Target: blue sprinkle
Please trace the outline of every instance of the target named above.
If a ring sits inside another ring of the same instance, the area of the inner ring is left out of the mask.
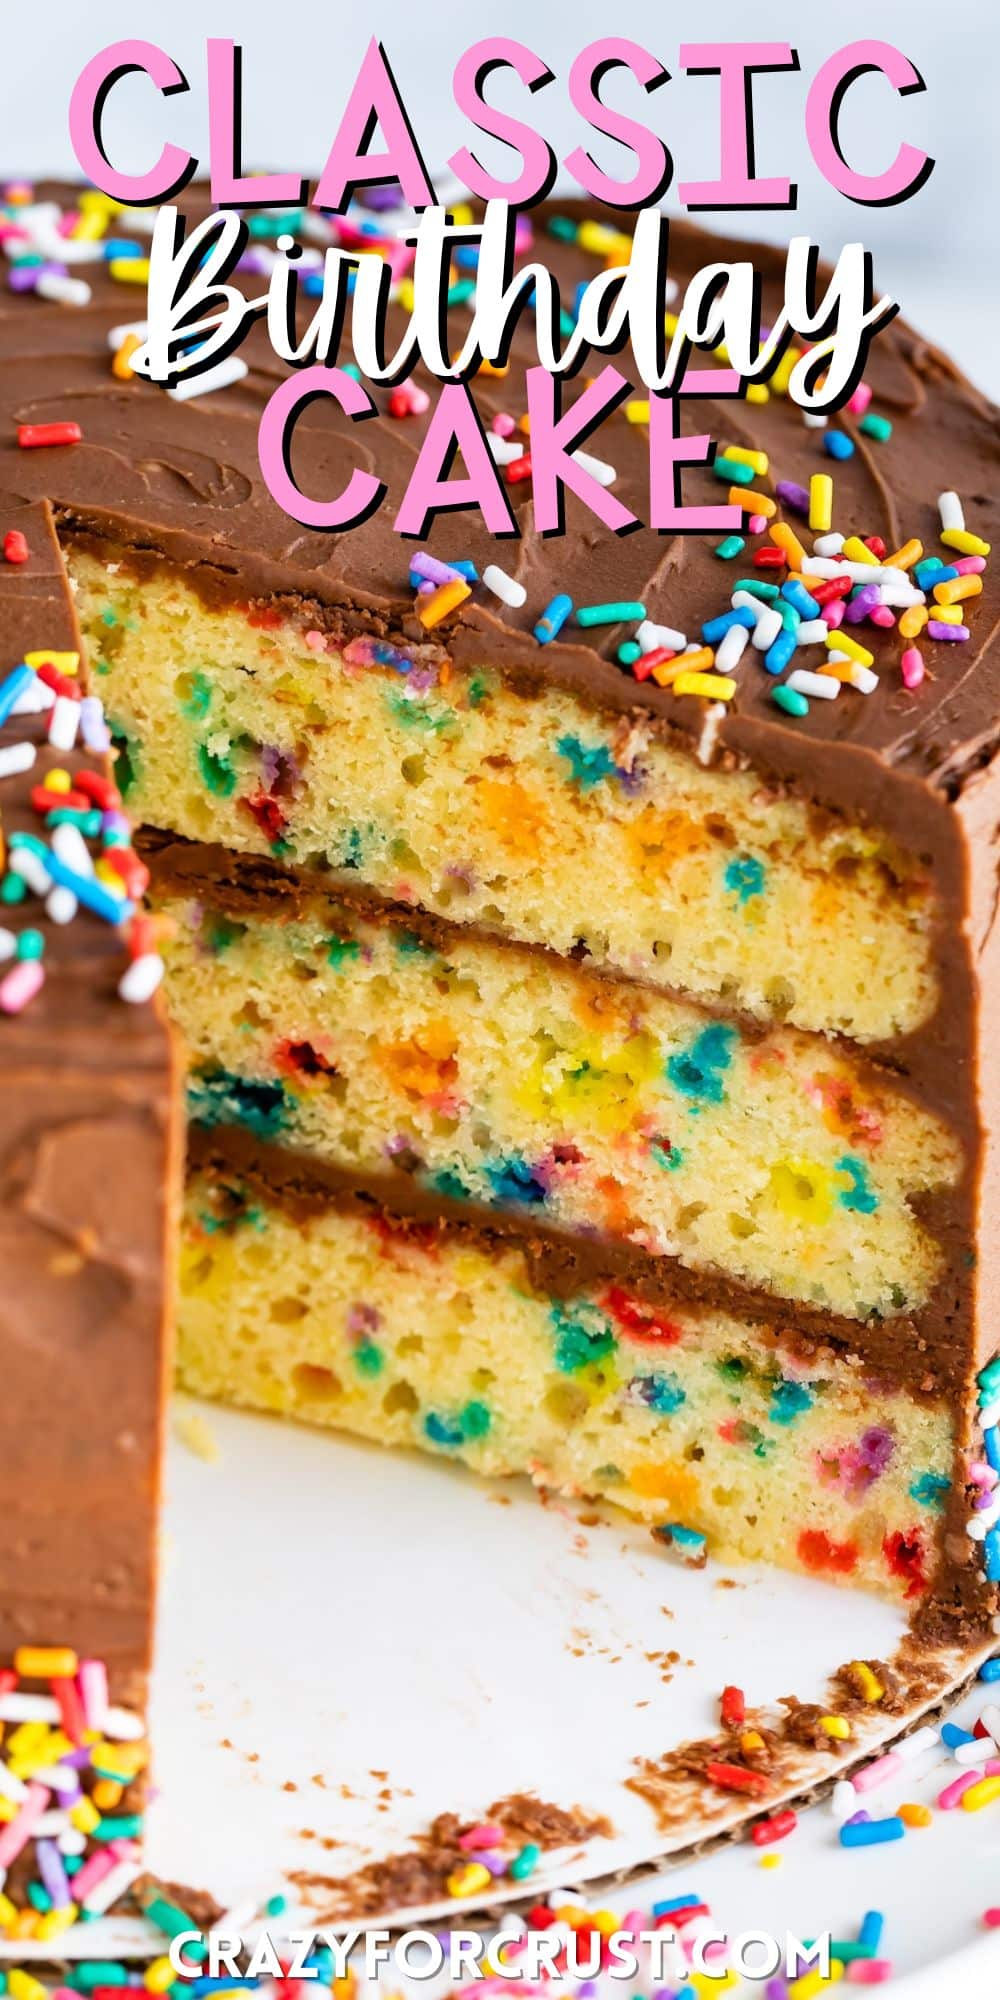
[[[588,746],[572,735],[563,735],[556,743],[556,751],[571,765],[569,782],[583,792],[588,791],[598,784],[618,775],[618,767],[606,746],[602,744]]]
[[[984,1446],[987,1462],[994,1471],[1000,1472],[1000,1427],[993,1425],[984,1430],[983,1434]]]
[[[547,1190],[526,1161],[516,1156],[487,1166],[486,1170],[495,1200],[499,1203],[530,1206],[545,1203],[547,1196]]]
[[[819,604],[810,594],[804,585],[797,580],[790,580],[785,582],[781,589],[781,596],[798,611],[803,618],[809,620],[819,617],[821,608]]]
[[[991,1683],[1000,1681],[1000,1657],[994,1657],[983,1664],[980,1669],[978,1677],[982,1682]]]
[[[957,578],[959,571],[952,565],[943,563],[939,558],[929,557],[921,560],[914,567],[912,574],[918,588],[925,591],[930,589],[937,583]]]
[[[956,1724],[949,1722],[945,1722],[940,1729],[941,1738],[946,1747],[953,1751],[960,1746],[975,1741],[974,1736]]]
[[[836,460],[843,461],[852,457],[856,449],[853,440],[844,432],[829,429],[824,432],[823,443],[827,454]],[[892,1835],[887,1837],[894,1838],[898,1836]]]
[[[884,1927],[884,1915],[880,1911],[872,1910],[866,1913],[858,1934],[858,1943],[873,1955],[877,1957]]]
[[[430,1411],[424,1419],[424,1431],[429,1440],[436,1444],[450,1448],[455,1448],[463,1444],[463,1435],[460,1425],[450,1424],[436,1413]]]
[[[707,645],[716,645],[731,628],[741,626],[749,630],[754,627],[756,620],[753,613],[747,607],[741,607],[719,616],[702,625],[702,638]]]
[[[878,1197],[871,1185],[866,1167],[863,1162],[853,1156],[845,1155],[836,1163],[836,1171],[848,1177],[851,1185],[839,1193],[840,1204],[849,1211],[867,1214],[875,1213],[879,1206]]]
[[[769,1413],[770,1422],[789,1426],[798,1417],[806,1413],[814,1404],[814,1396],[805,1385],[782,1379],[775,1387]]]
[[[681,1524],[665,1523],[653,1530],[658,1537],[671,1543],[679,1548],[697,1552],[706,1546],[707,1538],[705,1534]]]
[[[917,1476],[911,1484],[909,1490],[909,1495],[915,1502],[929,1508],[940,1509],[950,1489],[950,1480],[945,1476],[930,1471]]]
[[[861,1847],[897,1841],[905,1836],[905,1825],[899,1817],[872,1820],[859,1824],[846,1823],[840,1829],[840,1842],[843,1847],[850,1848]]]
[[[82,905],[112,924],[120,924],[132,915],[134,908],[133,903],[114,894],[94,878],[83,876],[65,864],[53,850],[46,854],[44,864],[53,882],[70,889]]]
[[[656,1902],[652,1905],[652,1914],[657,1917],[671,1914],[679,1910],[692,1907],[702,1903],[704,1899],[699,1895],[694,1893]]]
[[[995,1527],[987,1534],[984,1546],[984,1572],[988,1582],[1000,1582],[1000,1532]]]
[[[573,608],[572,600],[567,594],[559,594],[551,600],[541,618],[533,629],[535,638],[540,645],[550,643],[558,634]]]
[[[22,693],[35,679],[34,669],[22,663],[14,668],[12,672],[0,683],[0,724],[7,720]]]
[[[765,870],[761,861],[756,857],[744,855],[735,858],[728,863],[724,875],[724,885],[727,891],[736,894],[741,904],[746,904],[749,900],[762,894],[765,881]]]
[[[673,1087],[689,1098],[714,1103],[722,1103],[724,1096],[721,1074],[731,1065],[733,1045],[736,1039],[735,1030],[722,1023],[713,1023],[700,1032],[687,1052],[675,1054],[667,1061],[666,1074]]]
[[[784,629],[773,642],[764,655],[764,664],[769,673],[776,676],[784,672],[797,648],[797,638],[794,630]]]
[[[630,1392],[645,1405],[661,1414],[673,1415],[686,1401],[686,1395],[675,1376],[655,1375],[634,1377],[629,1385]]]

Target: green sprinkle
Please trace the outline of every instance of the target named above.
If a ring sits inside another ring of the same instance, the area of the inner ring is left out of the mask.
[[[550,235],[563,241],[575,242],[577,236],[578,224],[570,218],[557,215],[549,218],[547,228]]]
[[[733,534],[728,536],[715,547],[715,556],[728,561],[738,556],[744,551],[746,544],[745,537]]]
[[[488,1433],[491,1423],[491,1415],[487,1405],[480,1401],[474,1399],[466,1405],[460,1414],[459,1422],[463,1437],[467,1440],[473,1440],[483,1437]]]
[[[802,621],[801,615],[791,603],[783,600],[775,608],[779,610],[784,631],[794,631]]]
[[[522,1880],[535,1871],[541,1857],[540,1847],[534,1843],[528,1843],[518,1853],[509,1864],[507,1872],[512,1880]]]
[[[45,953],[45,938],[41,931],[33,928],[29,928],[20,933],[16,949],[16,957],[20,960],[40,960]]]
[[[82,834],[89,838],[96,838],[100,835],[102,814],[97,809],[80,809],[57,806],[45,814],[45,823],[47,828],[53,829],[61,825],[71,825],[78,828]],[[53,798],[60,796],[54,793]]]
[[[140,1838],[143,1830],[143,1816],[139,1814],[127,1814],[109,1817],[103,1817],[91,1832],[91,1838],[99,1842],[109,1842],[116,1839],[135,1839]]]
[[[634,640],[624,642],[618,649],[617,656],[619,663],[626,667],[634,664],[641,656],[641,648]]]
[[[194,720],[200,720],[206,715],[211,704],[212,694],[211,684],[207,676],[199,670],[180,675],[176,684],[181,710],[185,717]]]
[[[357,940],[331,935],[327,941],[327,961],[334,970],[341,970],[347,963],[360,957],[361,947]]]
[[[23,901],[27,892],[25,882],[21,876],[10,871],[4,877],[0,885],[0,903],[7,905],[14,905]]]
[[[88,1992],[93,1988],[101,1986],[125,1986],[128,1981],[128,1973],[126,1967],[116,1962],[100,1961],[83,1961],[75,1967],[68,1980],[80,1991]]]
[[[717,477],[731,484],[746,486],[751,485],[754,477],[753,467],[742,461],[734,460],[723,455],[716,458],[712,469]]]
[[[991,1400],[994,1389],[1000,1386],[1000,1355],[989,1363],[980,1373],[977,1378],[979,1387]]]
[[[288,1906],[287,1896],[277,1893],[268,1899],[264,1906],[264,1913],[269,1917],[275,1917],[284,1913]]]
[[[236,787],[236,773],[228,757],[215,755],[206,745],[199,745],[197,755],[198,765],[205,785],[215,796],[230,797]]]
[[[578,607],[575,615],[577,624],[583,627],[587,627],[624,622],[638,622],[646,619],[646,608],[642,603],[635,601],[619,601]]]
[[[744,591],[767,602],[773,602],[779,598],[779,586],[761,581],[755,578],[747,579],[743,578],[736,581],[733,586],[733,591]]]
[[[373,1342],[363,1341],[352,1351],[355,1364],[361,1373],[367,1376],[374,1376],[380,1373],[384,1364],[384,1356],[382,1350]]]
[[[893,427],[891,421],[884,417],[875,413],[868,412],[860,419],[858,428],[864,434],[882,442],[888,441],[892,434]]]
[[[777,706],[790,715],[801,718],[809,714],[809,703],[805,696],[781,684],[771,689],[771,698]]]
[[[197,1929],[189,1914],[163,1897],[156,1896],[144,1905],[144,1913],[153,1924],[168,1937],[177,1936],[187,1930]],[[202,1942],[200,1949],[198,1945],[184,1947],[191,1957],[205,1956],[207,1948]]]
[[[476,288],[475,281],[471,279],[466,279],[458,282],[449,289],[447,296],[447,306],[454,306],[467,303],[474,297]]]

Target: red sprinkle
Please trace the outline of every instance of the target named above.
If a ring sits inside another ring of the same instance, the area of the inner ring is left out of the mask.
[[[886,544],[882,537],[875,535],[864,538],[864,544],[869,550],[881,563],[887,552]]]
[[[673,1930],[679,1929],[696,1918],[709,1915],[709,1907],[701,1903],[692,1903],[679,1909],[667,1912],[655,1920],[655,1929],[669,1928]]]
[[[70,421],[45,424],[24,424],[18,426],[17,439],[20,448],[25,449],[76,444],[82,441],[83,433],[79,423]]]
[[[29,549],[25,535],[19,530],[10,530],[4,535],[3,548],[3,554],[6,561],[12,564],[23,564],[29,560]]]
[[[741,1689],[730,1684],[723,1691],[721,1699],[721,1719],[724,1724],[732,1726],[740,1725],[745,1721],[746,1715],[745,1697]]]
[[[655,1310],[646,1302],[633,1298],[619,1286],[610,1286],[602,1298],[601,1305],[611,1313],[617,1324],[634,1340],[655,1342],[672,1345],[682,1338],[683,1329],[681,1325]]]
[[[774,568],[787,566],[787,553],[778,547],[764,546],[755,551],[753,557],[754,566],[762,568]]]
[[[760,1795],[770,1790],[770,1780],[765,1774],[724,1762],[709,1762],[705,1768],[705,1776],[721,1790]]]
[[[409,417],[412,413],[412,405],[408,389],[404,386],[399,386],[391,392],[388,401],[388,414],[395,419],[401,419]]]
[[[640,681],[646,680],[656,666],[666,663],[676,657],[675,651],[665,647],[657,647],[642,656],[632,664],[632,671],[635,677]]]
[[[66,1735],[76,1744],[82,1744],[86,1731],[86,1721],[80,1697],[74,1680],[70,1678],[53,1678],[50,1684],[52,1693],[59,1706],[61,1722]]]
[[[1000,1928],[1000,1908],[996,1907],[992,1907],[983,1912],[983,1923],[990,1928]]]
[[[118,810],[122,803],[121,794],[112,781],[101,773],[90,769],[84,769],[77,773],[75,779],[76,788],[85,794],[104,811]]]
[[[792,1809],[788,1809],[768,1819],[760,1822],[751,1829],[751,1838],[756,1845],[764,1846],[783,1839],[795,1830],[798,1822],[796,1812]]]
[[[114,847],[106,850],[103,858],[122,881],[130,900],[137,901],[143,896],[150,880],[149,870],[131,848]]]
[[[52,788],[41,785],[32,788],[30,795],[30,802],[34,811],[45,815],[62,808],[77,811],[86,811],[91,809],[91,802],[84,793],[72,789],[67,792],[59,792]]]
[[[141,913],[134,916],[129,923],[127,936],[130,955],[133,959],[157,950],[157,933],[154,921],[150,916]]]
[[[19,1676],[11,1667],[0,1668],[0,1697],[13,1691],[17,1688]]]
[[[526,452],[509,463],[506,469],[506,475],[508,483],[518,483],[530,477],[532,468],[530,452]]]
[[[44,662],[37,670],[37,677],[57,695],[64,695],[79,702],[83,699],[80,685],[73,679],[63,675],[49,662]]]
[[[821,583],[815,583],[809,578],[809,593],[817,603],[824,604],[848,595],[854,587],[851,577],[839,578],[824,579]]]
[[[800,1560],[805,1567],[815,1572],[846,1575],[851,1573],[857,1565],[859,1550],[853,1542],[837,1543],[823,1530],[803,1530],[798,1537],[797,1550]]]

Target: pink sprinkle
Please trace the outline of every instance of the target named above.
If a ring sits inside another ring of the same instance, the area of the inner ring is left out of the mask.
[[[88,1895],[112,1870],[117,1864],[114,1856],[108,1850],[95,1847],[73,1879],[73,1899],[82,1904]]]
[[[822,606],[822,614],[829,629],[837,629],[843,623],[845,614],[845,602],[843,598],[829,601]]]
[[[513,434],[516,427],[514,418],[509,413],[501,412],[494,418],[491,427],[493,433],[502,438],[506,438]]]
[[[768,524],[768,517],[761,514],[754,514],[749,517],[748,530],[751,535],[760,535],[766,531]]]
[[[864,414],[872,400],[873,391],[866,383],[861,382],[848,402],[847,407],[850,412],[859,416]]]
[[[50,1789],[36,1783],[28,1783],[26,1796],[15,1818],[0,1830],[0,1868],[6,1869],[15,1860],[32,1836],[35,1826],[47,1809],[51,1796]]]
[[[108,1686],[106,1669],[103,1661],[95,1659],[84,1659],[79,1662],[78,1683],[80,1696],[88,1728],[103,1732],[108,1705]]]
[[[848,1983],[865,1986],[883,1983],[892,1978],[893,1962],[883,1959],[862,1960],[858,1959],[847,1966],[846,1979]]]
[[[322,652],[325,647],[325,636],[320,630],[312,629],[305,633],[304,638],[305,645],[313,652]]]
[[[979,1765],[968,1771],[964,1771],[961,1777],[953,1781],[939,1794],[937,1802],[941,1809],[948,1810],[957,1807],[965,1791],[985,1776],[1000,1775],[1000,1760],[992,1759],[984,1765]]]
[[[884,629],[893,628],[896,622],[895,614],[888,605],[881,604],[874,607],[869,614],[869,622]]]
[[[430,397],[427,391],[415,384],[411,383],[408,385],[409,391],[410,409],[412,414],[424,414],[429,407]]]
[[[854,1775],[851,1780],[856,1792],[863,1793],[876,1788],[891,1778],[900,1768],[903,1761],[897,1753],[890,1752]]]
[[[484,1822],[471,1828],[459,1838],[458,1845],[465,1851],[475,1851],[479,1849],[489,1849],[503,1844],[504,1838],[503,1828]]]
[[[983,1923],[990,1928],[1000,1928],[1000,1908],[992,1907],[983,1912]]]
[[[916,689],[921,683],[925,674],[924,661],[918,648],[911,646],[905,649],[901,657],[900,665],[902,678],[905,687],[910,690]]]
[[[986,570],[986,560],[981,556],[970,555],[954,559],[951,565],[957,570],[960,575],[981,574]]]
[[[968,1477],[970,1482],[980,1486],[992,1489],[996,1485],[998,1476],[995,1470],[983,1461],[976,1461],[969,1464],[968,1469]]]
[[[0,1010],[9,1015],[15,1015],[21,1012],[38,992],[44,983],[45,977],[43,966],[39,960],[24,959],[16,963],[0,984]]]

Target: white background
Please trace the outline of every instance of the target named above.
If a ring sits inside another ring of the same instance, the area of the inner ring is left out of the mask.
[[[487,34],[501,32],[524,41],[546,60],[556,79],[531,100],[514,77],[493,79],[489,93],[513,113],[538,121],[561,159],[585,137],[564,86],[571,59],[588,41],[612,31],[632,38],[661,58],[673,79],[648,98],[623,74],[604,86],[609,99],[656,126],[673,151],[677,180],[710,179],[718,170],[718,80],[680,73],[677,48],[684,39],[786,39],[800,51],[801,74],[763,75],[754,80],[758,175],[785,175],[799,184],[798,212],[717,217],[717,225],[786,242],[793,230],[811,234],[833,255],[845,240],[862,239],[875,251],[878,283],[900,301],[904,314],[953,354],[982,386],[1000,396],[997,186],[1000,181],[1000,113],[996,100],[1000,23],[998,0],[844,0],[832,10],[812,0],[755,10],[738,0],[679,6],[652,0],[431,0],[373,0],[347,7],[342,0],[301,0],[284,8],[265,0],[107,0],[95,5],[73,0],[26,0],[4,8],[0,69],[0,170],[36,173],[74,168],[67,127],[68,96],[81,67],[102,45],[132,35],[159,42],[184,70],[191,92],[162,103],[141,79],[127,79],[113,93],[105,128],[114,157],[124,168],[148,165],[167,135],[206,162],[205,36],[232,37],[244,47],[245,163],[307,172],[322,164],[369,36],[383,40],[431,171],[471,136],[451,101],[451,72],[459,52]],[[846,155],[861,171],[881,171],[904,139],[935,157],[935,171],[911,202],[885,209],[857,208],[823,183],[804,142],[803,112],[809,79],[833,50],[858,38],[881,38],[902,47],[924,77],[926,91],[898,101],[884,80],[865,78],[850,91],[841,126]],[[597,156],[610,171],[623,156],[606,140]],[[508,173],[511,155],[496,147],[490,163]]]

